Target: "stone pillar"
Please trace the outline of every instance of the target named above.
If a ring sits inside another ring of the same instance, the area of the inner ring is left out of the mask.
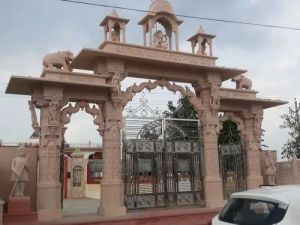
[[[126,26],[122,26],[122,42],[125,43],[126,43]]]
[[[200,122],[202,126],[203,153],[204,161],[204,185],[206,205],[209,208],[220,207],[224,205],[224,202],[222,182],[220,175],[219,167],[218,144],[218,110],[210,108],[205,108],[202,112],[200,116]]]
[[[218,132],[219,134],[218,125],[219,124],[218,117],[218,107],[219,109],[218,101],[211,101],[212,96],[215,91],[211,89],[210,81],[206,81],[206,82],[195,87],[196,92],[197,96],[201,98],[202,102],[202,110],[198,111],[198,115],[199,117],[202,130],[201,138],[203,141],[203,148],[204,170],[204,187],[205,195],[206,207],[210,208],[221,207],[224,205],[223,189],[222,182],[220,175],[219,167],[218,144]]]
[[[107,217],[121,216],[126,215],[126,208],[124,205],[124,191],[123,182],[121,174],[122,170],[121,149],[121,132],[122,108],[121,104],[117,104],[113,105],[110,101],[106,103],[104,116],[105,120],[105,129],[103,135],[103,166],[102,173],[103,173],[101,185],[101,201],[99,211],[100,214]]]
[[[179,36],[178,31],[175,31],[175,35],[176,47],[176,51],[179,51]]]
[[[104,41],[107,41],[107,29],[108,28],[104,27]]]
[[[40,134],[40,145],[38,151],[38,166],[37,189],[37,205],[38,221],[50,221],[62,218],[61,191],[60,170],[60,159],[61,153],[60,153],[63,131],[63,126],[60,122],[60,111],[62,104],[62,97],[63,91],[61,88],[49,87],[44,87],[40,97],[34,100],[36,107],[41,109]]]
[[[243,118],[245,127],[245,131],[242,136],[246,152],[247,174],[247,189],[252,189],[259,188],[263,183],[263,178],[261,172],[260,158],[260,154],[259,150],[261,145],[261,130],[262,116],[263,110],[259,109],[255,111],[250,112],[242,114]]]

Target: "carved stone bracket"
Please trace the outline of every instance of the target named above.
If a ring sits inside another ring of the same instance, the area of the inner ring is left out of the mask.
[[[97,106],[100,108],[98,108],[94,105],[92,108],[90,107],[88,102],[86,102],[80,101],[82,102],[78,102],[73,106],[70,102],[69,105],[67,107],[61,110],[61,121],[64,125],[70,123],[71,117],[73,113],[77,113],[80,109],[83,110],[89,114],[93,116],[94,120],[93,119],[94,124],[98,126],[99,128],[98,130],[102,135],[105,128],[104,120],[103,117],[102,110],[100,105]]]
[[[202,110],[202,104],[201,100],[197,97],[195,93],[193,92],[188,88],[183,88],[182,86],[176,85],[173,81],[173,85],[168,81],[161,79],[162,80],[157,80],[153,82],[149,80],[148,82],[144,82],[138,85],[135,84],[127,89],[125,92],[122,92],[122,103],[124,107],[129,101],[131,101],[135,94],[141,92],[145,89],[149,90],[150,91],[158,87],[166,87],[169,91],[176,92],[180,92],[182,95],[187,97],[192,105],[194,106],[196,111],[198,111]]]
[[[37,119],[36,110],[34,103],[32,101],[28,101],[28,103],[31,114],[32,127],[36,133],[40,135],[40,128],[39,123]]]
[[[237,130],[242,134],[244,133],[245,129],[244,121],[239,117],[236,114],[227,112],[228,113],[224,113],[224,115],[220,116],[219,117],[219,130],[222,130],[223,126],[223,122],[227,121],[225,120],[230,120],[236,123],[237,127]]]

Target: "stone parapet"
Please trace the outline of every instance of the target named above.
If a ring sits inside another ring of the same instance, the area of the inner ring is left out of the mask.
[[[106,80],[104,79],[109,77],[110,76],[100,75],[102,76],[88,73],[84,73],[72,72],[64,71],[56,69],[47,69],[42,71],[41,77],[45,78],[46,79],[54,79],[69,82],[81,82],[88,83],[101,84],[105,84]]]
[[[242,90],[234,89],[224,88],[220,88],[219,92],[221,100],[222,99],[228,99],[226,98],[235,99],[255,99],[258,92],[257,91],[249,90]]]
[[[142,46],[130,44],[125,44],[117,42],[113,42],[105,41],[99,48],[103,50],[108,52],[131,57],[138,57],[146,59],[144,60],[151,59],[155,60],[168,61],[174,63],[183,63],[196,65],[215,66],[216,57],[204,56],[189,53],[173,51]]]

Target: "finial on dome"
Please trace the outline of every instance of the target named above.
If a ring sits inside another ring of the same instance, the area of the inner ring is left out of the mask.
[[[119,17],[117,12],[116,9],[113,9],[111,16],[114,17]]]
[[[198,31],[198,33],[205,33],[205,31],[203,27],[201,25]]]

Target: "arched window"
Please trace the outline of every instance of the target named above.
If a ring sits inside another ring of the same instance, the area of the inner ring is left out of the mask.
[[[83,167],[79,166],[75,166],[73,169],[73,187],[81,187],[83,184]]]

